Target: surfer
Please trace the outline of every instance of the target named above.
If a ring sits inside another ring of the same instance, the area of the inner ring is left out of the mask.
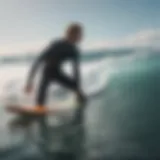
[[[81,108],[85,102],[85,97],[82,91],[80,83],[81,83],[80,72],[80,52],[77,46],[77,44],[79,44],[82,39],[83,35],[83,29],[81,25],[77,23],[72,23],[74,24],[69,25],[65,33],[65,36],[62,38],[53,42],[44,50],[42,52],[38,58],[33,65],[30,72],[28,77],[27,82],[25,89],[26,92],[29,93],[32,91],[33,87],[33,80],[35,76],[37,70],[42,62],[44,65],[44,67],[42,72],[42,76],[37,94],[36,103],[36,109],[39,111],[43,110],[45,106],[45,102],[48,88],[51,83],[57,82],[61,85],[68,88],[68,89],[72,90],[76,93],[78,101],[79,101],[81,105],[82,103]],[[62,69],[62,66],[66,60],[71,60],[73,63],[73,77],[70,77],[65,74]],[[75,118],[75,122],[79,121],[81,116],[80,115],[80,110],[82,109],[78,109]]]

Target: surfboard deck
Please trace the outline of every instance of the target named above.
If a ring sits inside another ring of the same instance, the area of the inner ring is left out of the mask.
[[[36,108],[28,106],[29,107],[25,106],[14,105],[10,105],[6,107],[5,106],[6,111],[11,113],[13,114],[28,115],[34,115],[32,116],[36,115],[34,116],[38,115],[36,116],[41,115],[46,115],[44,114],[50,115],[48,114],[53,115],[55,113],[55,109],[43,108]]]

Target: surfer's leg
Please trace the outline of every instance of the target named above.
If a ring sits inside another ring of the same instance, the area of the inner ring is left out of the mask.
[[[51,81],[51,78],[46,76],[43,76],[41,80],[37,95],[36,103],[37,105],[36,104],[37,109],[44,109],[45,105],[46,96],[47,94],[47,90]],[[46,118],[47,120],[46,115],[41,115],[43,116],[40,116],[38,120],[39,120],[40,136],[42,138],[41,140],[45,142],[43,143],[42,144],[42,145],[46,144],[47,146],[49,139],[48,133],[49,135],[48,126],[46,120]]]
[[[71,90],[76,91],[77,91],[77,85],[76,81],[75,81],[69,77],[62,73],[60,73],[57,78],[58,78],[57,81],[63,86]],[[74,122],[72,123],[77,124],[82,123],[83,119],[83,117],[85,109],[85,105],[83,102],[80,106],[80,103],[76,110],[75,115]]]
[[[57,82],[61,85],[71,90],[76,91],[77,89],[77,85],[76,81],[75,81],[66,75],[62,73],[58,73],[56,77]]]
[[[37,95],[36,103],[38,107],[44,107],[45,102],[46,98],[46,95],[48,87],[51,81],[51,78],[47,77],[48,76],[43,76],[41,80],[40,85],[38,90]]]

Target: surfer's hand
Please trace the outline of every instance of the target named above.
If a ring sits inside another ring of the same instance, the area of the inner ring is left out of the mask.
[[[30,84],[26,86],[25,89],[25,93],[29,94],[30,93],[32,92],[33,86]]]

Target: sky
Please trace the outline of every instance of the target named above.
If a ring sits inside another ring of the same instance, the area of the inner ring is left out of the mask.
[[[78,22],[82,23],[85,29],[85,37],[81,48],[86,48],[90,49],[98,47],[109,47],[119,45],[135,45],[141,43],[147,45],[153,40],[159,43],[160,41],[160,2],[159,0],[0,0],[0,21],[1,19],[0,28],[0,54],[23,53],[41,50],[45,45],[53,39],[63,35],[64,30],[69,23],[74,22]]]

